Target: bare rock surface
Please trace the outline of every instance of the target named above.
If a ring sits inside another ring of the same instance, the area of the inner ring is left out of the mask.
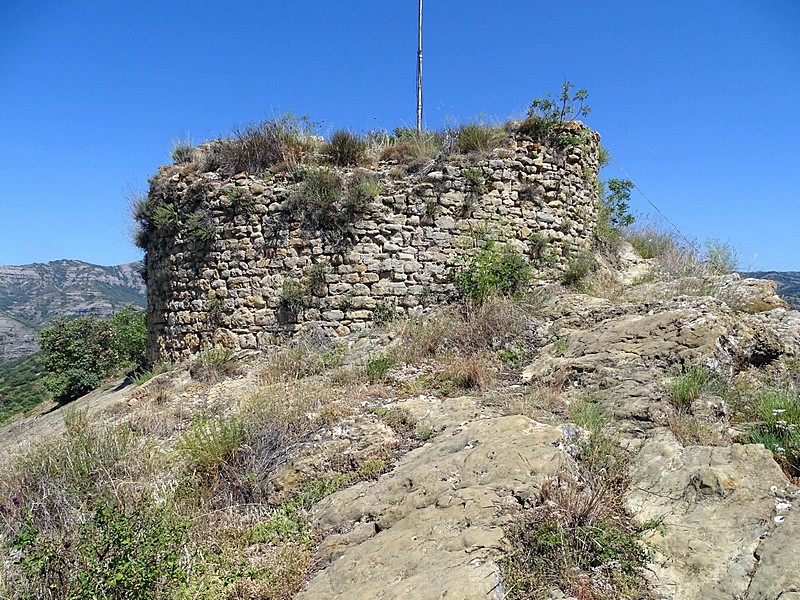
[[[656,550],[652,565],[655,597],[668,599],[779,598],[783,592],[796,591],[796,571],[790,575],[776,566],[799,566],[797,550],[782,544],[788,536],[797,532],[794,514],[790,509],[799,499],[769,451],[760,445],[735,444],[729,447],[682,447],[670,432],[663,430],[651,434],[634,460],[631,484],[626,500],[628,509],[640,523],[659,520],[664,528],[650,534],[648,541]]]
[[[505,593],[495,561],[502,551],[504,535],[502,525],[508,521],[508,508],[534,496],[545,479],[556,474],[569,458],[563,448],[563,434],[560,428],[535,422],[523,416],[498,416],[490,409],[481,409],[474,399],[433,400],[429,407],[417,399],[405,403],[407,410],[422,414],[440,431],[437,437],[403,457],[394,470],[375,482],[363,483],[337,493],[322,501],[316,508],[316,521],[321,527],[340,532],[325,539],[318,556],[324,568],[296,598],[303,600],[332,598],[368,599],[503,598]]]

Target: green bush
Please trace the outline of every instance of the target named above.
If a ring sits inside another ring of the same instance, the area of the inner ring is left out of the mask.
[[[335,171],[325,168],[308,169],[298,190],[290,200],[290,209],[306,217],[315,228],[327,227],[331,222],[338,220],[341,207],[341,201],[344,195],[344,186],[341,178]]]
[[[216,233],[213,223],[210,216],[206,210],[202,209],[198,209],[190,213],[187,217],[186,228],[187,236],[193,241],[201,243],[208,241],[214,238]]]
[[[370,203],[381,191],[380,183],[375,175],[366,171],[359,171],[354,173],[347,186],[342,208],[346,219],[354,219],[367,211]]]
[[[146,329],[144,313],[130,306],[110,318],[98,319],[91,317],[82,317],[71,320],[57,318],[51,326],[42,330],[40,336],[43,363],[46,370],[45,384],[57,400],[64,402],[72,400],[96,388],[106,378],[135,370],[143,366],[146,359]]]
[[[130,507],[111,497],[90,500],[91,517],[72,531],[57,534],[41,529],[28,520],[19,531],[11,546],[19,555],[15,565],[20,578],[16,585],[26,593],[25,598],[62,598],[66,600],[135,598],[139,599],[169,597],[185,583],[187,575],[181,564],[184,546],[188,541],[188,523],[175,517],[166,506],[157,506],[141,497]]]
[[[461,126],[456,133],[456,150],[461,153],[486,152],[490,151],[502,139],[503,133],[502,129],[485,125],[481,123],[471,123]]]
[[[396,128],[388,140],[388,144],[381,152],[380,159],[386,161],[395,161],[405,165],[411,170],[418,170],[438,157],[443,150],[444,140],[444,135],[439,132],[425,130],[419,134],[415,129],[403,128]]]
[[[595,235],[601,242],[612,243],[619,241],[622,237],[622,229],[633,224],[635,219],[629,210],[630,195],[634,185],[630,180],[610,179],[604,184],[598,184],[600,192],[600,202]]]
[[[381,190],[375,175],[365,171],[360,171],[353,174],[346,187],[339,174],[328,168],[307,169],[297,190],[290,198],[287,207],[289,211],[301,218],[305,219],[310,226],[321,231],[333,242],[339,242],[352,232],[353,225],[368,209],[371,201]]]
[[[772,452],[776,459],[792,477],[800,477],[800,397],[796,390],[767,386],[756,391],[755,396],[752,401],[752,410],[755,416],[760,419],[759,423],[751,427],[748,436],[748,441],[752,443],[761,443]]]
[[[691,366],[678,376],[672,380],[668,390],[672,404],[681,412],[688,411],[693,401],[699,398],[711,380],[710,372],[705,367],[699,366]]]
[[[226,463],[231,462],[234,455],[246,440],[245,428],[238,418],[234,417],[214,419],[199,419],[192,424],[191,428],[182,435],[178,445],[182,452],[188,457],[193,468],[208,476],[214,476]]]
[[[288,279],[283,283],[280,295],[280,309],[289,316],[292,321],[296,320],[302,310],[309,305],[311,298],[311,291],[307,283]]]
[[[595,259],[589,252],[581,252],[569,262],[567,269],[561,276],[560,280],[563,285],[568,286],[577,286],[590,274],[595,267]]]
[[[194,158],[194,147],[189,141],[178,141],[173,144],[171,153],[171,157],[174,164],[185,164],[191,162]]]
[[[729,244],[721,242],[717,240],[708,240],[705,244],[705,262],[711,275],[725,275],[730,274],[736,271],[738,266],[738,261],[735,250]]]
[[[227,177],[243,172],[254,175],[260,176],[268,169],[280,164],[290,168],[303,161],[307,155],[314,150],[316,126],[307,116],[297,117],[292,114],[288,114],[282,117],[266,120],[260,123],[249,125],[241,129],[234,130],[232,138],[219,140],[207,146],[201,160],[201,171],[215,171]]]
[[[629,242],[640,256],[645,259],[652,259],[663,255],[670,251],[677,243],[674,236],[651,226],[637,227],[625,231],[625,240]]]
[[[388,354],[380,354],[369,357],[365,365],[365,372],[368,378],[373,381],[382,381],[386,379],[390,370],[398,365],[398,360],[395,354],[390,353]]]
[[[324,146],[323,151],[334,165],[343,167],[360,165],[364,160],[367,148],[367,143],[358,134],[345,130],[337,130],[332,135],[328,143]]]
[[[495,294],[510,296],[517,294],[525,290],[532,277],[531,268],[520,251],[509,245],[498,245],[490,241],[485,244],[471,259],[468,264],[456,272],[454,276],[454,283],[457,291],[461,298],[478,306],[482,305],[488,298]]]
[[[548,95],[547,97],[534,99],[528,111],[528,117],[519,127],[520,133],[527,135],[537,142],[561,149],[580,144],[582,140],[580,136],[565,129],[564,125],[574,122],[578,116],[587,116],[591,109],[584,103],[589,94],[585,89],[572,93],[573,83],[565,82],[562,86],[562,91],[558,98]]]
[[[17,414],[23,412],[45,400],[48,395],[43,383],[42,378],[45,372],[40,353],[32,356],[6,360],[0,360],[0,389],[2,397],[0,401],[0,423]]]

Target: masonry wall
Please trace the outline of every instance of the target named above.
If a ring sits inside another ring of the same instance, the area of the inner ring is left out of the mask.
[[[345,232],[309,226],[290,199],[300,186],[288,174],[267,179],[241,175],[225,180],[215,173],[197,173],[182,167],[166,167],[153,179],[150,193],[176,209],[180,222],[173,227],[162,227],[150,233],[146,254],[150,360],[183,360],[215,345],[236,349],[259,349],[274,341],[275,335],[317,326],[339,336],[360,330],[392,312],[414,314],[455,297],[451,274],[489,240],[513,244],[526,254],[540,277],[554,276],[580,251],[591,247],[598,203],[596,190],[598,134],[587,130],[585,144],[560,153],[520,137],[484,157],[454,157],[422,174],[400,175],[396,165],[381,162],[372,171],[380,182],[380,192]],[[353,177],[354,169],[339,169],[345,181]]]

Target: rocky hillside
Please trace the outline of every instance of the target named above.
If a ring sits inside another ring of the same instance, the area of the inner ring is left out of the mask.
[[[791,307],[795,309],[800,309],[800,272],[784,271],[785,272],[767,271],[760,271],[758,272],[746,273],[745,276],[775,281],[778,285],[778,293],[785,298]]]
[[[148,584],[154,597],[249,598],[310,600],[580,598],[720,599],[790,599],[800,597],[800,487],[800,396],[800,316],[775,295],[774,283],[730,275],[654,280],[664,269],[630,255],[620,261],[621,272],[599,271],[577,289],[545,284],[524,299],[499,299],[465,312],[458,307],[337,340],[313,333],[259,354],[209,350],[192,363],[120,392],[85,423],[72,414],[60,429],[58,412],[0,431],[0,444],[8,451],[22,440],[43,439],[46,449],[0,475],[0,498],[14,497],[6,512],[0,593],[19,590],[13,597],[46,597],[57,581],[70,582],[69,573],[97,570],[95,540],[103,542],[104,556],[126,557],[119,569],[133,569],[130,546],[114,548],[86,515],[98,514],[120,527],[134,527],[147,571],[163,574]],[[69,471],[76,449],[91,459],[92,473]],[[143,575],[127,572],[118,581],[141,583]],[[36,561],[50,561],[51,569],[24,570]],[[41,518],[29,508],[47,506]]]
[[[78,261],[60,260],[51,262],[17,266],[0,266],[0,358],[11,358],[33,354],[37,349],[36,340],[38,330],[52,321],[55,316],[72,317],[86,315],[107,316],[132,303],[144,307],[146,287],[139,274],[142,263],[138,262],[115,266],[100,266]]]

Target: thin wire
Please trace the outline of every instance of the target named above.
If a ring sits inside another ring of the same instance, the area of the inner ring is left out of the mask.
[[[699,246],[685,235],[683,233],[676,224],[671,221],[647,196],[641,189],[632,179],[631,177],[612,155],[611,159],[614,163],[642,196],[657,212],[667,223],[669,223],[678,234],[683,239],[693,248],[698,252],[700,252]]]

